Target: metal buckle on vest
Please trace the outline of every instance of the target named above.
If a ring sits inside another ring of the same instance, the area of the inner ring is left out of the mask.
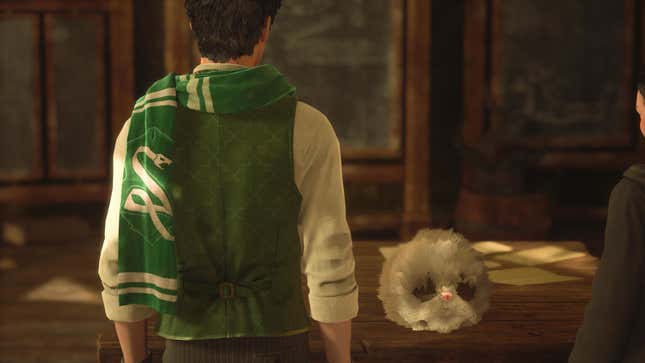
[[[234,290],[234,286],[232,283],[228,282],[221,282],[219,285],[219,296],[226,299],[235,297]]]

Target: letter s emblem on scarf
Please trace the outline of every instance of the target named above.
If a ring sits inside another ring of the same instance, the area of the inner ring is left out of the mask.
[[[154,152],[147,146],[140,146],[134,154],[132,160],[132,167],[135,172],[141,179],[145,185],[152,193],[156,197],[161,201],[161,205],[155,204],[152,200],[148,192],[143,189],[137,188],[132,189],[125,202],[124,209],[135,212],[145,213],[149,214],[155,227],[164,239],[174,241],[174,236],[170,234],[159,218],[158,213],[163,213],[172,216],[173,214],[171,205],[167,196],[163,190],[159,185],[145,170],[138,158],[139,153],[144,153],[149,159],[153,160],[154,165],[163,171],[164,166],[173,162],[165,156]],[[133,196],[137,195],[144,203],[140,204],[135,201]]]

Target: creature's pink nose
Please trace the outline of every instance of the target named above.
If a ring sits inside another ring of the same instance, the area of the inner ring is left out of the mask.
[[[441,298],[445,301],[449,301],[451,300],[453,296],[451,292],[441,292]]]

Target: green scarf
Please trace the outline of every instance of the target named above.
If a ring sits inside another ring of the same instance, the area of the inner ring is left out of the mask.
[[[176,249],[173,231],[173,185],[172,178],[174,141],[173,137],[175,114],[178,103],[190,109],[208,113],[235,114],[269,105],[288,95],[294,94],[295,88],[271,64],[256,67],[227,70],[211,70],[185,75],[170,74],[154,83],[136,103],[131,116],[127,144],[120,210],[118,260],[118,287],[119,305],[138,304],[146,305],[161,313],[175,314],[178,289]]]

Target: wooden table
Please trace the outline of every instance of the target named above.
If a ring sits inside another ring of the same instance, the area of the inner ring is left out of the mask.
[[[386,320],[382,305],[376,296],[379,275],[384,261],[377,248],[381,246],[392,246],[397,243],[363,241],[354,242],[354,253],[356,261],[356,278],[359,285],[359,315],[352,322],[352,355],[355,362],[377,363],[382,362],[527,362],[554,363],[566,361],[575,339],[576,332],[583,319],[585,305],[591,297],[591,285],[597,262],[591,255],[540,266],[551,271],[571,276],[581,276],[581,280],[541,285],[517,286],[495,284],[490,307],[479,324],[447,334],[425,331],[413,331]],[[98,336],[98,355],[100,363],[118,363],[120,358],[120,349],[113,329]],[[324,348],[317,325],[314,321],[310,335],[310,348],[312,352],[312,362],[324,362]],[[154,362],[161,362],[165,340],[155,335],[153,329],[149,329],[149,346],[153,351]],[[515,251],[545,245],[541,242],[512,242]],[[303,278],[303,293],[308,293]]]

